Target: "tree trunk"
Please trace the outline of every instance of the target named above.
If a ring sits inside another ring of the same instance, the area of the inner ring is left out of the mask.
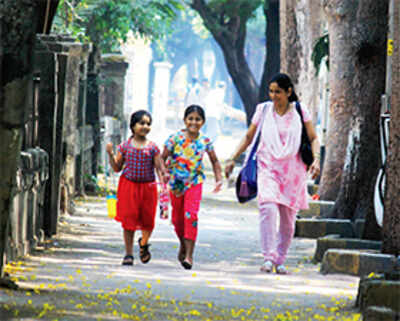
[[[323,35],[323,12],[320,0],[298,0],[296,8],[296,16],[299,39],[301,54],[299,73],[299,81],[296,90],[303,104],[307,106],[312,114],[313,123],[316,123],[320,107],[320,80],[317,75],[316,70],[312,62],[311,57],[315,43]]]
[[[326,152],[324,163],[324,168],[318,193],[321,199],[334,201],[338,195],[348,140],[351,119],[354,113],[354,108],[356,101],[353,88],[354,69],[355,53],[354,43],[352,42],[353,36],[353,23],[355,23],[357,6],[358,2],[343,0],[324,0],[323,5],[328,21],[330,49],[329,55],[330,63],[329,81],[330,85],[329,118],[329,126],[327,134],[326,147]]]
[[[288,74],[291,78],[294,85],[297,87],[299,79],[301,65],[300,60],[301,51],[297,26],[296,15],[296,8],[297,0],[280,0],[280,33],[281,45],[280,49],[281,65],[281,71]]]
[[[379,151],[379,121],[381,96],[384,91],[385,75],[386,38],[388,5],[388,1],[363,0],[355,2],[348,0],[324,0],[324,6],[328,15],[330,39],[331,89],[331,99],[330,103],[331,111],[330,126],[328,136],[326,168],[322,178],[322,191],[333,198],[333,191],[337,189],[335,180],[341,177],[338,196],[334,208],[329,217],[354,219],[361,218],[374,218],[373,198],[375,181],[377,174],[380,160]],[[370,238],[379,238],[379,232],[371,233]],[[336,126],[337,132],[333,134]]]
[[[280,71],[280,43],[279,6],[279,1],[275,0],[269,0],[269,6],[264,8],[264,14],[266,18],[266,57],[264,65],[264,70],[260,86],[259,98],[260,102],[269,99],[268,88],[267,90],[268,84],[273,75]]]
[[[15,184],[16,171],[21,149],[22,135],[26,121],[27,109],[32,100],[31,98],[33,78],[32,71],[32,62],[38,13],[35,0],[15,0],[0,4],[1,23],[0,28],[1,38],[0,47],[0,69],[1,73],[0,84],[0,134],[1,140],[0,145],[8,151],[0,154],[0,174],[1,180],[0,195],[0,277],[4,266],[3,255],[8,236],[6,233],[9,220],[9,216],[12,209],[13,191]]]
[[[229,23],[225,24],[221,27],[220,22],[211,10],[207,5],[204,0],[192,0],[192,8],[198,12],[202,18],[205,25],[221,48],[224,56],[228,71],[242,99],[246,113],[248,123],[250,122],[256,106],[259,101],[258,98],[259,88],[245,58],[244,52],[246,32],[246,21],[238,16],[234,18],[230,18]]]
[[[400,74],[399,70],[400,64],[400,3],[397,1],[393,1],[393,26],[394,24],[393,32],[394,34],[393,39],[394,47],[392,59],[393,66],[392,79],[391,119],[390,126],[389,146],[386,173],[386,182],[384,208],[383,229],[383,243],[382,252],[387,254],[400,255],[400,165]]]

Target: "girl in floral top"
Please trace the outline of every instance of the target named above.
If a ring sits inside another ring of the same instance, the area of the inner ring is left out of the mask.
[[[158,194],[155,179],[155,170],[157,171],[160,181],[164,181],[165,168],[160,158],[160,151],[156,144],[145,138],[150,131],[152,119],[150,114],[146,111],[140,110],[132,114],[130,124],[132,135],[129,139],[118,146],[116,155],[114,155],[112,142],[107,144],[106,149],[110,159],[110,165],[116,173],[122,171],[118,185],[117,198],[117,216],[114,218],[122,224],[126,253],[122,263],[124,265],[133,265],[133,246],[134,234],[136,230],[142,230],[142,236],[138,241],[141,262],[146,263],[150,261],[151,257],[148,242],[154,228]]]
[[[168,138],[161,156],[164,161],[166,161],[170,176],[169,184],[171,192],[172,220],[176,233],[180,241],[180,247],[178,255],[178,259],[185,269],[191,269],[193,264],[193,254],[197,233],[198,215],[202,193],[202,184],[205,178],[202,161],[205,152],[207,153],[211,162],[216,182],[214,192],[220,191],[222,184],[221,166],[218,160],[211,141],[208,137],[204,136],[200,131],[205,122],[205,114],[203,108],[197,105],[191,105],[185,109],[184,117],[185,129],[179,131]]]

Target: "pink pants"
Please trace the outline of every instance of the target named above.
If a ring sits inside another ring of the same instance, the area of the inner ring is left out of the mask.
[[[290,245],[294,235],[296,215],[296,211],[283,205],[275,203],[264,203],[259,206],[260,213],[259,217],[260,221],[260,234],[262,253],[264,257],[264,261],[270,261],[276,265],[279,265],[284,263]],[[279,231],[277,231],[277,222],[278,214],[280,218]]]
[[[172,222],[174,226],[178,238],[183,238],[195,241],[197,237],[198,225],[198,214],[202,197],[202,184],[198,184],[188,189],[182,196],[176,197],[172,192],[170,195],[171,199],[172,211]]]

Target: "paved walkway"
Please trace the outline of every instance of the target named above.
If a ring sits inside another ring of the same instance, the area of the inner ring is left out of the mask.
[[[219,196],[210,194],[211,185],[206,185],[200,216],[198,243],[196,247],[194,269],[185,271],[176,260],[178,243],[169,221],[159,219],[151,241],[152,261],[146,265],[139,262],[137,245],[135,248],[135,266],[125,267],[120,265],[124,249],[119,225],[107,217],[105,200],[101,198],[90,198],[84,201],[77,201],[76,214],[66,217],[60,225],[59,234],[47,247],[37,251],[22,261],[7,268],[22,290],[17,291],[0,289],[0,321],[63,320],[85,321],[100,320],[284,320],[361,320],[353,308],[358,286],[358,278],[341,275],[320,275],[319,266],[311,263],[316,241],[307,239],[294,239],[287,262],[290,275],[263,274],[258,271],[262,260],[258,244],[257,210],[253,205],[241,206],[234,202],[233,189],[226,190]]]

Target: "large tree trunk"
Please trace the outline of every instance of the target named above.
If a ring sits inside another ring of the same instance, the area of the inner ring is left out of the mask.
[[[324,169],[322,175],[318,193],[323,200],[329,200],[333,201],[337,198],[340,186],[341,179],[352,116],[354,112],[355,105],[357,101],[354,95],[353,84],[353,80],[355,72],[355,50],[353,40],[353,28],[355,21],[358,2],[345,0],[323,0],[323,6],[328,19],[330,50],[329,54],[330,64],[329,80],[330,86],[329,119],[329,126],[327,134],[326,151],[327,151],[324,162]]]
[[[264,14],[266,18],[266,59],[265,59],[263,75],[261,81],[259,95],[259,100],[262,101],[269,99],[268,88],[267,90],[268,84],[273,75],[280,71],[280,27],[279,0],[269,0],[269,5],[264,7]]]
[[[373,198],[375,181],[380,161],[379,152],[379,120],[381,95],[384,91],[385,75],[386,39],[388,4],[387,0],[378,1],[372,0],[361,0],[356,2],[348,0],[324,0],[324,6],[328,15],[330,40],[331,86],[331,116],[327,148],[326,171],[323,175],[322,190],[329,191],[328,186],[337,184],[329,179],[339,179],[339,169],[343,169],[340,184],[340,190],[330,217],[355,219],[360,218],[374,218]],[[379,233],[375,230],[369,238],[379,238]],[[338,128],[338,134],[333,135],[334,125]],[[344,123],[341,127],[339,121]],[[339,158],[343,160],[343,166]],[[338,166],[334,170],[333,165]]]
[[[320,0],[298,0],[296,11],[296,16],[300,47],[302,52],[300,62],[300,66],[299,81],[297,87],[297,92],[301,100],[309,109],[312,114],[312,120],[316,123],[320,106],[320,81],[317,75],[316,70],[312,62],[311,57],[314,46],[316,42],[323,34],[323,12],[321,2]]]
[[[202,18],[205,25],[220,46],[223,52],[228,71],[242,99],[246,113],[248,122],[249,123],[259,100],[258,99],[259,88],[246,60],[244,51],[246,34],[246,21],[238,16],[229,18],[229,22],[224,22],[226,17],[217,16],[207,5],[204,0],[192,0],[192,8],[198,12]]]
[[[394,47],[392,61],[393,65],[392,80],[391,118],[390,127],[389,149],[387,162],[386,177],[385,199],[384,204],[383,235],[383,243],[382,252],[387,254],[400,255],[400,165],[400,28],[400,5],[399,1],[393,0],[393,26],[394,24],[393,32],[394,34],[393,39]]]
[[[280,0],[280,34],[281,44],[280,48],[281,66],[281,71],[288,74],[291,78],[296,88],[299,81],[301,62],[300,64],[301,54],[300,45],[296,17],[296,8],[297,0]]]
[[[35,40],[35,33],[38,17],[37,5],[38,1],[15,0],[0,4],[0,11],[1,20],[0,31],[1,35],[0,48],[0,133],[1,140],[0,145],[3,149],[0,158],[0,175],[1,179],[0,194],[0,276],[2,275],[3,265],[3,255],[8,236],[6,232],[10,213],[12,209],[13,190],[15,183],[16,171],[21,148],[22,133],[26,120],[28,106],[31,102],[32,84],[33,79],[32,70],[33,49]]]

